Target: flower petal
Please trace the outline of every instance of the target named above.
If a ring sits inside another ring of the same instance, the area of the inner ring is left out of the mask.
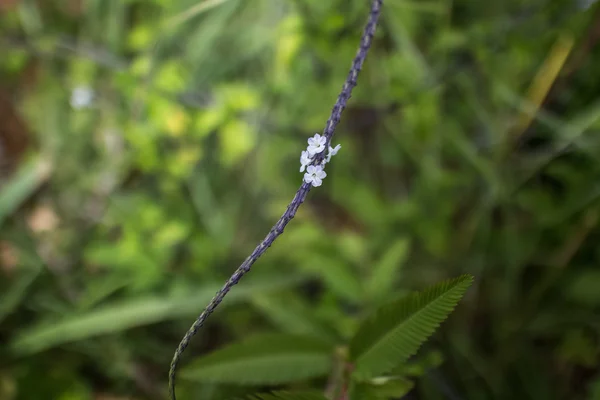
[[[329,150],[329,152],[331,156],[332,156],[336,155],[341,148],[341,145],[337,144],[333,149],[330,145]]]
[[[311,163],[312,161],[312,160],[308,151],[302,151],[300,161],[302,165],[307,165]]]

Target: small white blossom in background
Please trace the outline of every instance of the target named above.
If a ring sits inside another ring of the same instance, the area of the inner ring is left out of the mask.
[[[308,151],[302,151],[300,161],[301,163],[300,172],[304,172],[304,171],[308,165],[312,162],[312,159]]]
[[[328,153],[319,165],[310,165],[314,160],[314,155],[321,153],[325,150],[327,140],[326,137],[317,133],[313,137],[308,139],[308,146],[306,150],[301,152],[300,163],[301,163],[300,172],[308,171],[304,175],[304,182],[311,184],[316,187],[321,186],[323,180],[327,175],[324,171],[325,164],[329,162],[333,156],[337,154],[341,147],[339,144],[334,147],[329,146]]]
[[[94,93],[92,89],[88,87],[80,86],[75,88],[74,88],[71,94],[70,102],[71,106],[75,109],[80,109],[88,107],[91,105],[94,97]]]
[[[308,153],[312,156],[316,154],[318,154],[325,150],[326,139],[327,138],[317,133],[314,137],[308,139],[308,144],[309,144],[307,148]]]
[[[307,168],[307,172],[304,176],[304,181],[311,184],[316,187],[321,186],[323,180],[327,175],[322,166],[320,165],[309,165]]]

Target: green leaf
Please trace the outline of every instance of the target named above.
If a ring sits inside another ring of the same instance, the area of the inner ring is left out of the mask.
[[[299,392],[292,392],[281,391],[277,392],[262,394],[256,394],[246,398],[248,400],[326,400],[328,399],[318,392],[311,391]]]
[[[220,145],[220,154],[221,160],[226,166],[230,167],[237,163],[241,162],[254,147],[257,140],[257,133],[252,125],[242,120],[234,119],[229,121],[220,129],[219,134],[221,140]]]
[[[390,373],[392,375],[409,377],[419,377],[424,375],[429,370],[439,367],[444,362],[443,356],[439,351],[433,350],[419,356],[415,357],[409,361],[401,364],[394,368]]]
[[[261,312],[280,330],[293,334],[312,336],[334,343],[337,338],[334,329],[316,317],[314,311],[308,304],[297,297],[270,296],[262,294],[258,294],[251,299],[252,304]]]
[[[189,19],[194,18],[212,8],[220,5],[229,0],[212,0],[197,3],[178,14],[170,18],[166,21],[165,28],[173,28],[188,21]]]
[[[4,185],[0,191],[0,226],[9,215],[14,211],[46,180],[49,175],[51,167],[48,161],[39,158],[29,162],[21,167],[13,178]]]
[[[583,305],[590,306],[595,306],[600,305],[600,290],[597,289],[600,287],[600,270],[590,268],[580,272],[567,282],[564,286],[565,295],[568,299]]]
[[[356,274],[352,269],[350,265],[332,257],[328,257],[318,254],[313,254],[304,258],[304,262],[301,264],[302,268],[309,272],[317,274],[331,290],[337,295],[349,301],[359,302],[361,297],[361,285]]]
[[[595,377],[595,378],[591,379],[591,380],[588,386],[588,395],[587,400],[596,400],[600,399],[600,374]]]
[[[129,299],[114,303],[77,315],[73,315],[57,321],[42,323],[17,334],[15,339],[11,344],[12,350],[18,353],[30,354],[63,344],[100,335],[118,332],[135,327],[183,317],[190,317],[198,314],[220,288],[221,284],[212,284],[200,289],[194,296],[147,297],[134,300]],[[225,298],[223,305],[233,301],[240,301],[256,293],[280,289],[298,283],[302,277],[296,276],[254,279],[238,287]]]
[[[464,275],[458,278],[437,284],[421,292],[414,293],[382,307],[373,315],[365,320],[352,340],[350,346],[350,358],[355,364],[354,376],[360,379],[367,379],[388,371],[409,358],[447,317],[456,305],[472,282],[473,277],[469,275]]]
[[[26,296],[30,286],[40,274],[41,269],[37,268],[35,269],[28,269],[21,272],[18,277],[14,278],[14,281],[11,281],[6,290],[0,296],[0,323],[7,316],[16,309],[21,302]]]
[[[408,255],[410,247],[410,242],[405,238],[401,238],[396,241],[387,251],[382,257],[380,261],[374,266],[372,274],[366,282],[366,292],[370,299],[380,299],[391,292],[394,286],[394,283],[398,281],[399,272]]]
[[[261,334],[218,350],[193,362],[181,372],[182,378],[219,383],[250,384],[260,385],[265,384],[279,384],[327,375],[331,368],[333,349],[331,345],[318,339],[296,335],[278,334]]]

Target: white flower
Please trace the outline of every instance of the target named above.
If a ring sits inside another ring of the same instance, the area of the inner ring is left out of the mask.
[[[308,151],[302,151],[300,161],[301,163],[300,172],[304,172],[304,171],[309,164],[313,161]]]
[[[326,137],[322,136],[321,135],[317,133],[314,137],[308,139],[308,144],[309,144],[307,148],[308,153],[312,156],[316,154],[320,153],[325,150]]]
[[[74,109],[79,109],[84,108],[90,106],[94,98],[94,94],[93,90],[88,87],[80,86],[75,88],[74,88],[72,92],[70,101],[71,105]]]
[[[311,184],[316,187],[321,186],[323,180],[327,175],[322,166],[320,165],[309,165],[307,168],[307,172],[304,176],[304,181]]]
[[[330,146],[329,145],[329,150],[327,155],[326,158],[326,162],[330,162],[332,156],[336,155],[341,148],[341,145],[337,144],[334,149]]]

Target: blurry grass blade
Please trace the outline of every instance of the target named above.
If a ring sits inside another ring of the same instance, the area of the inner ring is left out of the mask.
[[[472,282],[473,278],[469,275],[464,275],[458,278],[437,284],[421,292],[414,293],[381,307],[375,314],[365,320],[352,340],[350,346],[350,358],[355,364],[355,369],[353,373],[359,379],[371,378],[389,371],[412,356],[453,310],[456,305]]]
[[[443,14],[447,12],[447,7],[444,3],[435,1],[408,1],[405,0],[401,1],[394,1],[389,3],[390,6],[401,8],[412,11],[433,13],[434,14]]]
[[[50,164],[45,160],[38,158],[23,165],[12,179],[2,186],[0,190],[0,226],[4,222],[5,218],[17,209],[47,178],[50,172]]]
[[[458,333],[453,332],[449,334],[449,347],[453,348],[458,356],[463,360],[463,368],[473,375],[485,382],[485,386],[490,389],[494,388],[497,375],[490,371],[489,364],[486,363],[486,358],[479,350],[475,348],[476,344],[471,340],[465,329],[465,330]]]
[[[202,223],[206,228],[211,236],[218,238],[220,242],[227,246],[235,235],[233,234],[234,228],[230,217],[225,214],[224,207],[217,206],[218,202],[214,195],[214,192],[208,178],[205,174],[196,174],[193,178],[188,181],[188,185],[193,204],[196,211],[200,217]]]
[[[410,241],[404,237],[396,241],[385,253],[373,269],[373,273],[366,282],[366,292],[370,299],[379,299],[388,295],[394,288],[394,284],[398,281],[400,271],[408,255],[410,247]]]
[[[584,111],[567,123],[563,123],[562,126],[556,128],[559,137],[555,139],[549,151],[533,159],[527,175],[522,181],[525,181],[534,175],[569,147],[570,145],[575,144],[579,141],[584,133],[600,120],[600,101],[596,101],[588,110]]]
[[[565,297],[574,302],[592,307],[596,307],[600,306],[600,271],[596,269],[591,268],[578,273],[563,286]]]
[[[314,314],[300,299],[293,298],[283,299],[278,297],[259,294],[252,297],[251,302],[257,308],[280,329],[289,333],[307,335],[320,338],[329,341],[334,341],[336,337],[335,333],[330,329],[315,319]]]
[[[498,120],[488,108],[481,97],[478,84],[472,80],[472,76],[465,72],[458,72],[456,78],[457,83],[464,93],[463,96],[468,105],[473,112],[475,117],[480,121],[483,128],[478,135],[478,138],[474,144],[477,148],[492,148],[500,142],[499,138],[505,130],[504,123],[500,123]],[[447,131],[455,136],[461,134],[466,141],[463,129],[454,122],[450,121],[450,125]]]
[[[105,28],[105,36],[111,49],[119,49],[121,43],[122,44],[125,28],[127,26],[128,4],[124,2],[116,1],[112,2],[106,2],[107,12],[110,16],[110,17],[106,19]]]
[[[42,18],[37,3],[32,1],[19,1],[18,12],[20,19],[21,25],[26,34],[26,35],[35,37],[37,35],[42,31],[43,27]]]
[[[18,335],[11,344],[12,350],[18,353],[30,354],[63,344],[96,336],[126,330],[131,328],[184,317],[190,317],[199,313],[220,288],[221,284],[212,284],[201,289],[194,296],[180,297],[151,297],[125,300],[101,307],[83,314],[70,316],[58,321],[38,325],[27,330]],[[297,283],[304,278],[297,276],[267,278],[240,285],[225,298],[224,304],[233,301],[240,301],[258,292],[262,293],[287,287]]]
[[[550,113],[542,108],[538,107],[525,98],[522,97],[504,84],[500,82],[494,82],[495,88],[499,96],[511,106],[517,109],[523,113],[525,113],[534,118],[540,123],[554,131],[559,131],[564,128],[564,122],[560,119]]]
[[[360,301],[362,288],[357,276],[352,270],[352,266],[337,259],[323,256],[316,254],[309,257],[305,257],[305,262],[301,266],[307,271],[319,275],[330,289],[342,298],[352,301]]]
[[[476,148],[470,142],[465,139],[464,135],[460,135],[450,130],[447,134],[447,139],[450,143],[460,154],[464,160],[473,166],[487,182],[491,193],[498,195],[500,184],[499,180],[489,160],[479,154],[478,153]]]
[[[166,22],[166,27],[171,28],[181,24],[192,18],[197,16],[211,9],[224,3],[230,0],[204,0],[182,12],[173,17],[169,18]]]
[[[21,302],[25,296],[29,287],[39,275],[41,269],[38,268],[34,269],[28,269],[23,271],[15,280],[10,282],[8,289],[0,295],[0,322],[16,308]]]
[[[518,124],[513,134],[515,137],[521,134],[528,127],[532,120],[535,113],[540,107],[562,68],[574,44],[574,39],[569,35],[563,35],[558,39],[550,53],[534,79],[527,96],[529,102],[535,106],[533,113],[526,113],[522,114]]]
[[[36,244],[28,232],[15,232],[13,231],[11,235],[12,243],[8,244],[0,244],[0,252],[4,251],[15,252],[13,261],[6,259],[4,255],[1,261],[6,268],[8,262],[14,262],[14,266],[17,267],[17,275],[12,279],[4,279],[0,285],[0,322],[10,314],[15,311],[26,298],[32,284],[39,276],[44,267],[43,263],[37,253]],[[8,285],[7,289],[4,285]]]
[[[79,301],[78,306],[80,310],[84,310],[89,309],[95,306],[103,300],[121,289],[131,284],[135,277],[136,276],[124,277],[120,274],[109,274],[105,278],[97,279],[89,283],[89,285]]]
[[[586,110],[582,112],[570,121],[565,128],[566,132],[563,134],[562,139],[569,142],[577,139],[586,131],[597,124],[600,120],[600,99],[596,99],[596,101]]]
[[[402,56],[409,60],[411,64],[418,66],[419,76],[417,76],[415,82],[422,83],[422,79],[428,82],[433,75],[432,70],[423,54],[411,36],[408,25],[410,25],[409,21],[413,18],[414,12],[406,12],[410,9],[398,7],[396,9],[390,8],[381,16],[388,26],[390,38],[394,41],[398,50]]]
[[[177,309],[178,306],[187,306],[189,302],[207,302],[210,298],[209,290],[204,289],[201,294],[185,299],[169,299],[154,297],[124,301],[107,306],[101,308],[82,315],[71,316],[53,323],[31,328],[18,336],[11,346],[16,353],[35,353],[54,346],[99,335],[121,331],[134,327],[158,322],[182,313],[182,309]]]
[[[181,372],[181,376],[187,379],[219,383],[248,384],[260,385],[267,384],[279,384],[302,380],[326,375],[331,367],[331,361],[332,345],[314,338],[283,334],[265,334],[258,335],[215,351],[193,362]]]

